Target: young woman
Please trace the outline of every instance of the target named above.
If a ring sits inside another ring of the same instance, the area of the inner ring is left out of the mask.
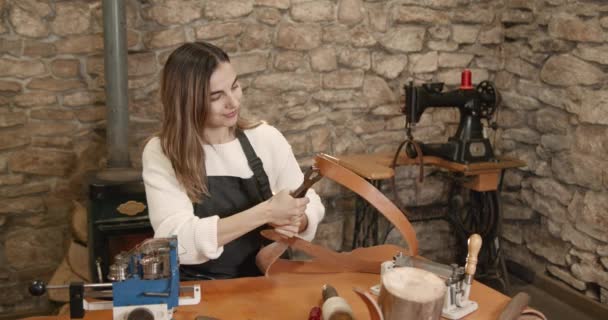
[[[143,177],[145,185],[150,219],[157,238],[177,235],[180,251],[179,256],[183,278],[229,278],[260,275],[255,263],[255,257],[264,242],[258,231],[271,227],[284,234],[295,235],[310,240],[314,237],[317,226],[324,215],[324,208],[317,194],[311,189],[304,198],[295,199],[288,194],[302,183],[303,175],[288,142],[277,129],[264,123],[250,123],[239,117],[242,93],[236,73],[226,53],[216,46],[202,42],[183,44],[170,55],[163,70],[161,89],[163,116],[161,132],[146,144],[143,154]]]

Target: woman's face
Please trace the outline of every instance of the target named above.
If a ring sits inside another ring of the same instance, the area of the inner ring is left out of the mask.
[[[208,112],[208,116],[205,125],[210,128],[233,127],[236,125],[240,108],[240,104],[242,96],[242,90],[238,82],[237,75],[232,65],[228,62],[221,62],[211,76],[210,81],[210,104]]]

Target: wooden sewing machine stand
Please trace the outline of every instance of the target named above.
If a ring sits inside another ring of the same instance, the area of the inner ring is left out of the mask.
[[[484,249],[493,251],[492,256],[497,257],[491,261],[494,272],[487,277],[497,279],[502,285],[505,291],[509,291],[509,282],[503,257],[501,253],[499,237],[501,226],[499,198],[502,177],[505,169],[526,166],[523,161],[516,159],[503,157],[496,161],[465,164],[453,162],[434,156],[426,156],[422,158],[424,166],[432,166],[446,170],[451,174],[459,177],[459,186],[466,190],[472,190],[481,194],[490,194],[493,198],[491,203],[497,212],[498,218],[490,222],[490,228],[495,234],[494,239],[484,239],[484,243],[488,244]],[[337,157],[340,164],[356,173],[370,182],[380,190],[383,181],[391,179],[395,176],[395,172],[391,166],[394,157],[394,153],[378,153],[376,154],[369,154],[349,155]],[[372,207],[361,199],[357,198],[354,236],[352,244],[353,248],[364,246],[371,246],[384,243],[388,235],[388,230],[385,235],[381,235],[378,229],[378,215]],[[396,162],[396,166],[420,165],[419,159],[409,159],[402,153]],[[460,230],[457,235],[462,239],[467,239],[470,231]],[[442,216],[446,218],[449,222],[448,216]]]

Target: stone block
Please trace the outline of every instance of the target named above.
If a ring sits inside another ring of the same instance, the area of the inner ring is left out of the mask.
[[[27,78],[44,74],[46,72],[46,68],[43,63],[39,60],[18,60],[10,58],[0,58],[0,77],[8,77]]]
[[[410,57],[410,73],[427,73],[436,71],[438,67],[438,56],[437,51],[433,51],[422,54],[412,54]]]
[[[24,150],[13,153],[9,159],[9,167],[12,171],[39,175],[64,176],[68,174],[72,169],[75,162],[75,157],[73,153],[48,150],[41,152],[31,149],[26,149]]]
[[[100,32],[96,34],[80,35],[75,35],[69,36],[58,40],[53,44],[57,47],[57,52],[61,54],[82,54],[99,53],[103,52],[103,36]]]
[[[562,239],[571,243],[577,248],[587,251],[594,251],[599,247],[599,242],[591,238],[585,234],[576,230],[570,223],[565,223],[562,229],[561,236]]]
[[[271,7],[279,9],[288,9],[290,6],[290,0],[255,0],[254,3],[257,6],[264,6]]]
[[[64,95],[63,100],[63,105],[69,107],[73,107],[89,105],[93,105],[100,102],[103,102],[104,96],[102,92],[90,91],[78,91]]]
[[[58,3],[55,7],[55,16],[50,25],[54,34],[61,36],[84,33],[88,31],[90,26],[92,17],[89,5],[85,3],[72,2],[70,3]]]
[[[254,11],[256,18],[256,20],[260,22],[261,23],[273,26],[277,25],[281,20],[282,18],[281,12],[277,9],[273,8],[256,8]]]
[[[193,0],[155,0],[150,7],[147,8],[142,12],[145,17],[161,25],[167,26],[175,24],[185,24],[202,17],[202,13],[204,5],[204,2]]]
[[[535,18],[534,13],[527,10],[519,10],[509,9],[502,12],[501,17],[501,22],[505,23],[529,23],[533,22],[534,18]]]
[[[327,73],[322,75],[322,80],[323,88],[334,89],[339,89],[360,88],[363,84],[363,77],[364,73],[360,70],[338,70],[333,72]]]
[[[204,9],[204,13],[205,17],[212,19],[219,19],[219,20],[240,18],[249,15],[253,10],[253,0],[210,0],[209,2],[208,0]]]
[[[558,267],[553,265],[547,265],[547,271],[552,275],[571,286],[576,289],[582,291],[586,289],[586,283],[572,276],[569,271]]]
[[[573,197],[573,192],[567,187],[553,179],[549,178],[533,178],[529,180],[534,191],[546,197],[552,198],[556,200],[565,206],[569,205]]]
[[[547,83],[558,86],[587,85],[597,84],[605,79],[605,75],[598,67],[572,56],[567,54],[563,55],[552,56],[544,65],[540,74],[542,80]]]
[[[9,199],[4,199],[0,200],[0,215],[17,214],[30,214],[44,212],[45,210],[45,206],[43,201],[40,197],[34,196],[24,197]]]
[[[26,116],[24,112],[22,111],[15,111],[13,112],[6,112],[0,113],[0,128],[5,128],[12,127],[24,124],[27,122]]]
[[[355,69],[369,70],[371,66],[371,56],[369,50],[365,49],[344,49],[339,51],[338,56],[338,63],[347,67]]]
[[[47,264],[56,264],[60,261],[64,251],[64,242],[68,235],[65,231],[65,227],[47,227],[39,229],[25,228],[21,228],[15,229],[6,235],[5,250],[6,259],[9,266],[19,269],[25,269],[37,266],[43,262]]]
[[[426,31],[425,28],[419,27],[403,27],[399,26],[390,29],[379,41],[382,46],[391,51],[400,52],[413,52],[422,51],[424,39]]]
[[[106,119],[107,113],[107,108],[104,106],[95,106],[89,107],[80,108],[74,111],[76,118],[81,122],[93,122],[100,121]]]
[[[489,24],[494,21],[495,15],[494,11],[492,9],[479,6],[473,6],[465,9],[458,9],[451,12],[452,16],[451,22],[474,23],[485,24]]]
[[[576,127],[574,134],[574,138],[575,142],[573,146],[575,149],[579,150],[584,153],[593,155],[604,154],[608,154],[608,144],[602,139],[598,139],[598,137],[602,137],[608,135],[608,128],[604,126],[598,126],[580,125]]]
[[[438,61],[438,67],[467,67],[473,59],[473,54],[447,53],[443,53],[443,52],[439,54]]]
[[[257,89],[282,91],[305,90],[312,90],[319,87],[319,77],[317,74],[309,73],[274,73],[272,74],[266,74],[258,76],[253,82],[252,86]]]
[[[580,122],[595,124],[608,125],[608,113],[604,111],[603,106],[605,106],[608,101],[608,91],[602,90],[581,89],[580,97],[580,101],[576,102],[569,102],[566,106],[566,110],[577,115]]]
[[[392,9],[394,15],[393,18],[395,23],[416,24],[424,24],[426,23],[438,25],[445,24],[449,23],[449,15],[447,11],[441,10],[435,10],[427,8],[415,6],[399,6]]]
[[[556,178],[561,181],[572,184],[576,184],[596,190],[600,190],[602,187],[602,169],[605,165],[604,161],[600,160],[593,156],[576,153],[570,154],[559,154],[552,159],[551,166]]]
[[[0,95],[11,95],[11,96],[21,91],[22,88],[20,83],[12,81],[0,81]]]
[[[337,59],[335,49],[332,47],[321,47],[313,50],[310,54],[310,61],[312,70],[322,72],[327,71],[331,71],[337,69]]]
[[[520,76],[527,79],[538,79],[539,69],[533,65],[524,61],[524,60],[517,58],[508,58],[505,62],[505,69],[510,72]]]
[[[322,39],[323,43],[327,43],[333,46],[340,44],[350,44],[351,38],[350,29],[343,25],[330,25],[322,28]]]
[[[366,9],[368,13],[369,18],[369,22],[371,26],[374,31],[383,32],[387,30],[388,26],[389,16],[387,10],[383,4],[375,5],[366,4]]]
[[[505,129],[503,132],[502,137],[508,139],[528,144],[538,144],[540,141],[540,134],[534,130],[529,128],[521,128]]]
[[[143,76],[148,75],[155,74],[159,68],[157,63],[156,56],[154,52],[143,52],[137,53],[129,54],[127,58],[128,66],[128,76]]]
[[[185,42],[186,40],[184,29],[179,27],[172,28],[154,32],[150,32],[146,35],[145,39],[145,43],[148,48],[153,48],[153,49],[169,47],[177,45]]]
[[[448,39],[451,34],[451,30],[452,29],[447,26],[443,25],[438,25],[428,28],[429,35],[434,39],[440,40],[444,40]]]
[[[605,44],[600,46],[593,46],[585,44],[579,44],[573,52],[574,55],[584,60],[595,62],[605,65],[608,65],[608,58],[606,54],[608,51],[608,45]]]
[[[396,100],[395,96],[391,89],[388,85],[382,78],[375,76],[366,76],[363,83],[363,95],[367,103],[370,107],[381,105],[383,104],[395,102]]]
[[[64,78],[73,78],[78,76],[80,71],[80,62],[76,59],[57,59],[52,61],[50,65],[52,73],[56,76]]]
[[[526,246],[532,252],[547,259],[549,261],[557,265],[562,266],[566,265],[565,257],[571,247],[569,244],[565,244],[562,240],[554,237],[546,230],[536,225],[531,225],[524,229],[524,234],[523,234]]]
[[[271,40],[272,36],[272,30],[265,26],[257,24],[248,24],[243,26],[244,30],[239,40],[239,46],[242,51],[249,51],[259,49],[266,49],[270,47]]]
[[[31,90],[58,91],[65,91],[74,89],[85,88],[86,83],[79,79],[55,79],[51,77],[46,77],[42,78],[37,78],[33,79],[28,83],[27,88]]]
[[[224,37],[235,37],[242,32],[242,28],[240,23],[230,22],[225,23],[213,23],[205,24],[195,28],[195,34],[197,39],[202,39],[207,40],[216,39]]]
[[[8,198],[13,198],[35,194],[45,193],[49,191],[50,187],[48,182],[40,181],[42,182],[32,182],[24,184],[4,187],[5,188],[0,189],[0,196]]]
[[[480,30],[479,26],[459,25],[452,25],[452,39],[457,43],[475,43]]]
[[[372,47],[377,44],[376,38],[368,28],[364,25],[357,25],[350,30],[350,43],[355,47]]]
[[[508,223],[503,223],[502,228],[502,237],[511,242],[519,245],[523,244],[523,232],[521,226],[517,224],[513,224],[506,222]]]
[[[276,46],[280,48],[295,50],[310,50],[318,47],[321,43],[321,29],[319,25],[315,24],[300,24],[283,23],[279,24],[276,39]]]
[[[477,39],[481,44],[497,44],[502,43],[504,35],[504,31],[502,27],[498,26],[491,29],[485,30],[481,30]]]
[[[71,150],[73,147],[73,139],[70,137],[41,137],[31,137],[31,145],[34,147],[49,148],[62,149],[66,149]]]
[[[362,1],[360,0],[342,0],[338,3],[337,14],[338,22],[344,24],[349,25],[353,25],[358,23],[363,20],[364,16],[365,16]]]
[[[231,57],[231,62],[234,66],[236,71],[237,71],[238,75],[244,75],[266,70],[267,56],[266,54],[255,53],[253,54],[247,54],[235,55]]]
[[[553,16],[549,23],[548,30],[550,37],[559,38],[573,41],[590,42],[605,42],[604,32],[600,26],[599,21],[595,19],[584,21],[569,13],[560,13]]]
[[[386,54],[379,52],[372,52],[372,70],[382,77],[389,79],[394,79],[399,76],[407,65],[408,59],[406,55],[394,55]]]
[[[354,98],[356,101],[360,98],[355,91],[349,90],[322,90],[313,94],[312,99],[322,102],[330,102],[333,104],[339,102],[349,101]]]
[[[15,32],[20,35],[37,38],[42,38],[48,36],[50,29],[48,25],[46,17],[52,13],[52,10],[50,6],[47,2],[32,0],[23,0],[15,3],[11,6],[8,15],[8,19],[13,27]]]
[[[334,20],[335,14],[335,6],[332,1],[322,0],[314,0],[309,2],[296,3],[292,4],[290,10],[290,14],[293,20],[303,22],[326,22]]]
[[[5,150],[18,147],[24,146],[30,143],[30,137],[25,133],[21,131],[9,131],[7,132],[3,132],[0,136],[0,150]]]

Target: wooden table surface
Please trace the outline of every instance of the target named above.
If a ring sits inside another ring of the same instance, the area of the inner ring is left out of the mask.
[[[343,166],[363,177],[370,180],[380,180],[393,178],[394,170],[390,168],[395,153],[377,153],[375,154],[368,154],[346,155],[336,157],[339,163]],[[517,159],[504,157],[500,158],[495,162],[481,162],[468,164],[464,164],[453,162],[434,156],[424,156],[423,161],[425,165],[431,165],[456,172],[461,172],[466,176],[497,172],[503,169],[525,166],[525,162]],[[400,156],[397,162],[398,166],[407,165],[417,165],[416,159],[409,159],[404,156]]]
[[[321,305],[321,289],[323,284],[328,283],[335,287],[340,295],[347,300],[353,309],[357,319],[369,319],[369,313],[364,303],[351,289],[355,287],[366,289],[379,282],[379,274],[351,273],[323,274],[286,274],[275,275],[269,278],[264,277],[182,283],[186,285],[196,283],[200,284],[202,289],[202,301],[197,305],[178,307],[174,315],[174,320],[193,320],[198,316],[205,316],[222,319],[307,319],[309,312],[312,307]],[[471,291],[471,300],[479,302],[479,309],[463,319],[471,320],[486,319],[497,319],[503,309],[507,304],[510,298],[480,283],[475,281]],[[100,311],[87,311],[84,320],[94,320],[111,319],[111,309]],[[69,316],[62,316],[34,317],[27,320],[68,320]]]

